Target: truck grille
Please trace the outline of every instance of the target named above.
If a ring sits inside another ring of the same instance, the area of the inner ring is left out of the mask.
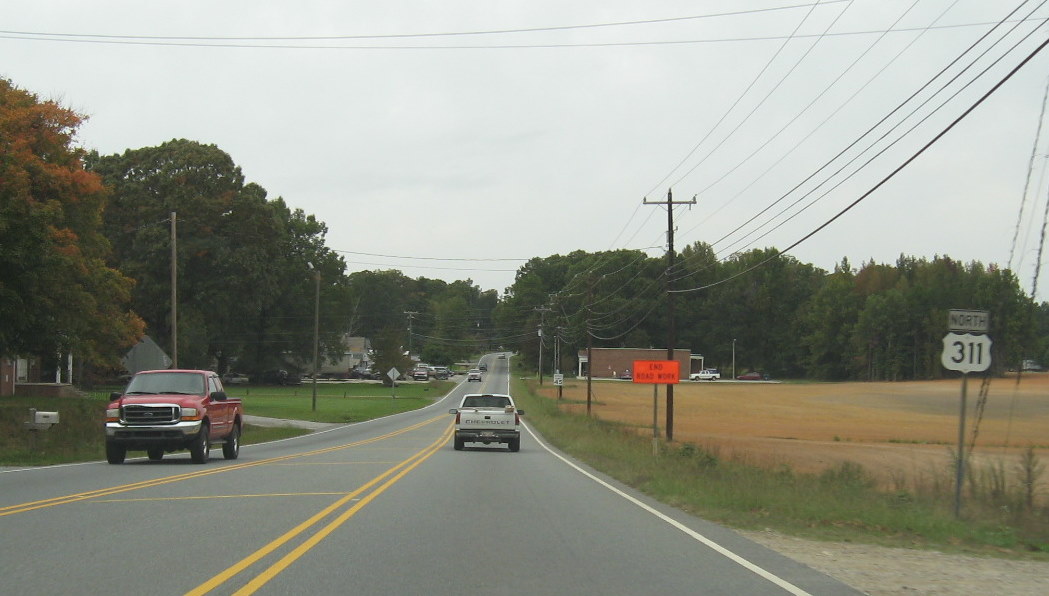
[[[179,421],[181,417],[181,408],[176,405],[125,405],[123,408],[123,419],[126,424],[171,424]]]

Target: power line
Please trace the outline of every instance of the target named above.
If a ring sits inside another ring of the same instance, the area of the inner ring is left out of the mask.
[[[924,145],[920,149],[872,187],[835,215],[794,243],[748,269],[728,278],[705,286],[681,290],[670,290],[671,292],[682,293],[697,291],[721,284],[757,269],[793,249],[828,226],[868,197],[910,164],[963,120],[988,98],[994,93],[1049,44],[1049,38],[1040,44],[996,84],[939,133]],[[1042,24],[1049,23],[1049,19],[1045,19]]]
[[[1021,197],[1021,202],[1011,246],[1008,264],[1008,268],[1012,268],[1015,251],[1022,220],[1025,209],[1026,199],[1028,194],[1038,147],[1041,140],[1043,124],[1046,112],[1047,105],[1049,105],[1049,78],[1047,78],[1045,90],[1043,94],[1042,106],[1040,114],[1029,161],[1027,175],[1025,179],[1025,185]]]
[[[818,174],[830,166],[883,124],[943,75],[989,36],[995,29],[991,29],[985,33],[932,77],[923,85],[889,112],[851,143],[813,172],[754,216],[749,218],[742,224],[712,243],[716,246],[725,241],[732,235],[749,225],[753,224],[756,220],[811,180]],[[875,145],[899,127],[911,116],[917,113],[919,109],[927,104],[937,95],[942,92],[963,73],[974,65],[976,61],[988,52],[990,48],[975,58],[957,74],[955,75],[896,124],[834,172],[827,176],[825,180],[777,214],[771,217],[747,235],[731,244],[719,252],[726,252],[762,228],[767,226],[778,217],[782,216],[790,208],[795,206],[802,200],[813,193],[862,157],[866,152],[871,150]],[[751,242],[756,242],[798,215],[813,204],[811,203]],[[1018,6],[998,23],[1003,24],[1010,22],[1019,23],[1025,22],[1029,19],[1010,21],[1009,17],[1016,13],[1027,1]],[[870,164],[873,159],[872,157],[859,168],[836,185],[831,190],[841,185],[844,181],[858,173],[864,167]],[[922,122],[944,106],[946,101],[923,119]],[[885,147],[875,157],[884,153],[889,148]],[[1003,41],[1005,36],[994,43],[991,47]],[[1032,10],[1031,14],[1045,3],[1044,2]],[[966,86],[971,85],[979,76],[970,81]],[[815,200],[821,199],[827,195],[828,191]],[[822,127],[829,118],[816,127]],[[914,125],[908,132],[913,131],[918,125]],[[1009,52],[1005,53],[998,60],[1003,59]],[[898,143],[904,135],[892,143]],[[961,89],[951,97],[957,96]],[[981,75],[987,72],[987,67]],[[1038,29],[1034,29],[1028,36]]]
[[[826,1],[796,5],[666,18],[557,26],[469,31],[347,35],[325,36],[165,36],[61,33],[17,31],[0,31],[0,34],[44,36],[96,39],[129,40],[221,41],[323,41],[357,39],[391,39],[437,37],[450,37],[515,34],[633,26],[670,23],[763,13],[826,5],[843,2],[851,2],[851,0],[826,0]]]
[[[337,253],[359,255],[375,257],[404,259],[409,260],[426,260],[449,261],[478,262],[525,262],[531,259],[519,258],[463,258],[441,257],[425,257],[394,255],[352,251],[331,249],[331,251]]]
[[[798,33],[813,11],[811,9],[803,19],[796,24],[790,36],[787,36],[761,69],[718,120],[681,160],[678,164],[673,167],[670,171],[645,194],[652,194],[666,182],[678,169],[682,167],[720,126],[736,108],[749,93],[771,66],[779,55],[784,51],[788,44]]]
[[[84,37],[76,37],[72,34],[37,32],[0,31],[0,39],[46,42],[170,47],[249,49],[369,51],[381,50],[390,51],[482,50],[555,49],[622,47],[649,47],[707,44],[741,43],[822,37],[840,37],[874,35],[882,33],[887,30],[858,30],[854,31],[820,34],[802,34],[791,36],[782,35],[696,39],[641,41],[557,43],[471,45],[323,45],[223,43],[179,42],[138,40],[110,37],[99,39]],[[951,29],[992,26],[995,22],[975,22],[960,24],[938,26],[930,29]],[[929,30],[929,27],[909,27],[889,30],[892,33],[905,33]],[[74,37],[60,37],[68,34]]]

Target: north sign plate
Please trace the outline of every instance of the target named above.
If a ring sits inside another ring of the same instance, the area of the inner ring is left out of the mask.
[[[948,331],[987,333],[989,330],[989,312],[977,310],[965,310],[951,309],[948,314]]]

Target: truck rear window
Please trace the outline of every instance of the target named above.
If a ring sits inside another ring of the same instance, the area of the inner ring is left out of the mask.
[[[467,408],[502,408],[511,405],[510,399],[505,396],[496,396],[491,395],[487,396],[469,396],[465,398],[462,407]]]

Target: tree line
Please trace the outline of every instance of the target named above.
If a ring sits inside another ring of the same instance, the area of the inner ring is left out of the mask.
[[[706,365],[728,371],[734,362],[737,371],[760,371],[781,378],[888,381],[939,378],[945,374],[940,362],[949,309],[987,310],[991,313],[992,371],[997,373],[1020,367],[1025,358],[1049,362],[1049,306],[1027,297],[1013,272],[977,262],[963,263],[942,255],[929,259],[901,256],[893,265],[868,262],[856,268],[844,259],[830,272],[771,249],[755,249],[720,260],[708,244],[696,243],[683,249],[674,270],[666,271],[666,260],[634,251],[573,254],[534,259],[524,266],[501,304],[507,329],[533,330],[542,324],[547,331],[543,354],[548,354],[553,341],[563,342],[561,362],[548,361],[550,369],[574,370],[576,354],[591,341],[593,346],[666,348],[669,323],[665,306],[668,286],[675,289],[676,346],[703,355]],[[535,335],[521,347],[526,362],[536,362],[540,340]],[[529,304],[548,304],[552,309],[544,315],[526,310]]]
[[[502,296],[466,280],[450,281],[408,277],[396,270],[347,272],[344,258],[326,245],[327,225],[245,178],[231,156],[216,146],[183,139],[109,155],[78,149],[73,141],[83,117],[0,79],[0,321],[0,356],[34,355],[47,360],[72,352],[93,371],[114,371],[122,355],[146,333],[167,350],[171,345],[171,266],[177,269],[178,365],[256,373],[312,361],[315,300],[319,297],[321,357],[338,359],[344,335],[371,338],[380,370],[408,366],[405,350],[438,365],[469,359],[492,348],[519,351],[524,366],[535,368],[542,343],[545,369],[575,370],[575,354],[587,346],[666,348],[668,330],[667,289],[675,288],[676,347],[703,354],[708,365],[727,369],[734,357],[738,370],[759,370],[781,377],[882,380],[934,378],[943,374],[938,361],[949,308],[991,310],[994,364],[998,371],[1030,358],[1048,361],[1049,307],[1026,296],[1012,272],[978,263],[961,263],[942,255],[930,260],[901,256],[894,265],[867,262],[856,269],[845,260],[829,272],[766,247],[719,259],[710,246],[699,242],[685,248],[669,271],[663,258],[628,250],[535,257],[522,266]],[[176,221],[175,252],[172,256],[171,213]]]

